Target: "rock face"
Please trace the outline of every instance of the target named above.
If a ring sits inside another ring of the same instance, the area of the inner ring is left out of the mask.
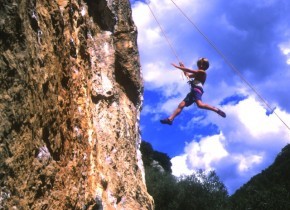
[[[139,150],[140,141],[139,128],[139,119],[143,87],[140,71],[139,56],[136,42],[137,30],[132,20],[129,0],[2,0],[0,8],[0,111],[0,209],[153,209],[153,200],[147,192],[144,180],[142,163]]]

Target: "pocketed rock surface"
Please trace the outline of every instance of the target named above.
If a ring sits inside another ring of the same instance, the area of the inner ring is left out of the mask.
[[[143,166],[139,149],[140,141],[139,120],[143,89],[137,45],[137,30],[132,19],[129,0],[21,0],[2,0],[0,8],[0,134],[0,209],[122,209],[126,210],[153,209],[153,201],[146,188],[144,181]]]

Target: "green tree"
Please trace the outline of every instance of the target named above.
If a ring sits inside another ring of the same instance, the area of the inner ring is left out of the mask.
[[[147,188],[149,193],[154,199],[156,210],[224,210],[228,209],[228,194],[226,188],[214,171],[207,173],[201,170],[189,176],[185,176],[178,178],[171,174],[171,163],[168,155],[154,150],[151,144],[143,141],[141,145],[142,158],[145,168],[145,175]],[[153,167],[153,160],[157,161],[165,170],[163,172],[158,169]]]
[[[218,177],[214,171],[206,173],[200,169],[196,174],[191,175],[182,177],[178,184],[178,193],[179,193],[177,197],[179,205],[177,209],[202,210],[223,210],[228,209],[228,193],[224,184],[220,181]]]
[[[147,167],[151,165],[153,159],[153,155],[154,151],[152,145],[149,143],[145,141],[142,141],[140,147],[140,149],[142,156],[143,163],[145,167]]]
[[[170,157],[166,154],[161,152],[155,151],[154,151],[153,155],[153,159],[159,162],[159,163],[163,168],[166,171],[171,173],[172,172],[171,168],[172,164],[170,160]]]
[[[176,209],[174,204],[173,206],[177,192],[176,183],[176,179],[174,176],[167,172],[161,172],[155,168],[147,167],[146,170],[146,183],[149,194],[154,198],[155,205],[155,209],[158,210],[171,210]]]
[[[259,174],[251,178],[251,180],[243,186],[232,195],[230,199],[232,207],[232,209],[241,210],[247,209],[264,210],[290,210],[290,168],[290,146],[289,144],[283,148],[280,154],[276,158],[273,164]]]

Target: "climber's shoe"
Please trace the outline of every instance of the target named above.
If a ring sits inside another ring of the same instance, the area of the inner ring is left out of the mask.
[[[167,118],[165,119],[160,120],[161,123],[164,124],[172,125],[173,122]]]
[[[226,117],[226,115],[222,110],[218,109],[217,114],[218,114],[224,118]]]

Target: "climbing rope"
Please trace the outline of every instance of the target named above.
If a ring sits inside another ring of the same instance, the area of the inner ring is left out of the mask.
[[[169,40],[169,39],[163,29],[160,23],[154,13],[149,4],[146,4],[148,7],[151,13],[159,27],[169,46],[171,50],[175,56],[178,61],[179,63],[180,61],[180,60],[170,41]]]
[[[205,39],[211,46],[224,60],[231,69],[239,76],[242,81],[248,85],[251,89],[259,98],[266,106],[267,108],[273,112],[276,116],[288,129],[290,132],[290,128],[287,124],[275,111],[262,96],[258,92],[251,84],[251,83],[246,80],[240,72],[227,58],[216,46],[197,26],[183,11],[173,0],[170,0],[181,13],[193,26]]]
[[[169,46],[172,52],[176,58],[179,64],[181,64],[181,62],[176,52],[173,47],[173,46],[170,41],[166,34],[157,18],[154,13],[149,4],[150,3],[146,3],[146,4],[148,7],[151,13],[159,27]],[[183,79],[183,75],[181,72],[182,77]],[[187,79],[189,79],[188,76]]]
[[[201,35],[217,53],[222,57],[225,62],[235,74],[236,73],[244,83],[250,87],[250,88],[266,106],[266,107],[273,112],[276,116],[286,127],[290,132],[290,128],[287,124],[275,111],[262,96],[253,86],[250,82],[248,82],[238,69],[234,66],[224,54],[199,28],[185,13],[173,0],[170,0],[181,13],[192,25]],[[181,63],[181,62],[177,54],[169,40],[161,25],[155,15],[148,2],[146,4],[159,27],[169,46],[179,63]]]

